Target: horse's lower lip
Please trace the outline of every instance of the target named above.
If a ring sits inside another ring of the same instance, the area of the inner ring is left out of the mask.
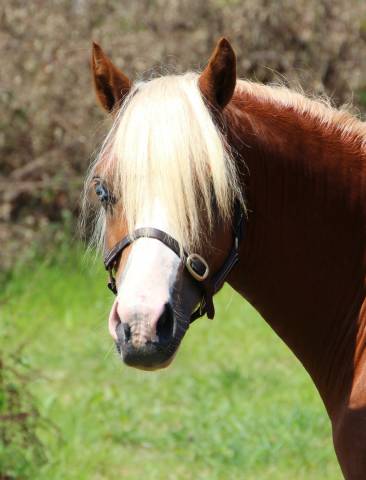
[[[150,365],[129,365],[129,364],[125,362],[128,365],[134,368],[145,371],[154,371],[166,368],[170,365],[175,355],[174,353],[169,359],[162,363],[154,365],[148,366]]]
[[[124,363],[127,365],[138,369],[150,371],[165,368],[171,363],[176,354],[176,350],[172,353],[158,348],[152,343],[147,344],[145,347],[137,350],[133,348],[131,344],[125,344],[122,349],[121,345],[116,341],[116,348]]]

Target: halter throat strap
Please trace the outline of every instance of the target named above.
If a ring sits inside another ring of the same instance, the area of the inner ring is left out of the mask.
[[[193,254],[189,255],[185,250],[181,251],[178,241],[165,232],[156,228],[148,227],[136,229],[132,234],[126,236],[107,252],[104,258],[104,265],[109,274],[108,288],[115,294],[117,294],[116,280],[114,274],[114,270],[123,251],[126,248],[139,238],[152,238],[160,241],[174,252],[182,261],[185,267],[202,290],[202,296],[201,301],[197,309],[191,314],[190,323],[206,314],[210,319],[214,319],[215,311],[213,301],[213,297],[222,287],[227,277],[239,260],[239,249],[244,233],[244,212],[239,204],[235,204],[233,227],[233,244],[228,256],[219,270],[212,277],[207,277],[194,272],[202,270],[202,265],[206,270],[208,275],[208,266],[205,260],[197,254]]]

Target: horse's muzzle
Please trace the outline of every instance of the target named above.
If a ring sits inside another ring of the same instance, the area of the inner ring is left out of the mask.
[[[189,325],[189,319],[185,322],[178,318],[175,314],[170,304],[166,304],[162,313],[152,327],[150,322],[144,316],[140,316],[136,313],[133,318],[128,322],[121,321],[116,328],[117,341],[116,342],[117,348],[123,360],[127,365],[146,370],[152,370],[162,368],[168,366],[173,358],[186,331]]]

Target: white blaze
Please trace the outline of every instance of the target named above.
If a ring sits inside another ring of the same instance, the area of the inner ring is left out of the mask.
[[[171,290],[175,282],[180,263],[179,257],[169,248],[158,240],[150,238],[141,238],[133,242],[127,263],[118,282],[118,295],[116,301],[116,308],[118,316],[122,322],[124,318],[128,318],[131,331],[132,340],[138,342],[144,342],[145,336],[149,336],[153,329],[155,332],[156,323],[163,311],[166,303],[171,303]],[[148,227],[154,227],[172,235],[164,211],[159,202],[155,200],[153,208],[147,208],[135,228]],[[133,315],[138,312],[139,321],[133,322]],[[111,332],[114,337],[115,325],[110,325]],[[140,321],[142,316],[145,321]]]

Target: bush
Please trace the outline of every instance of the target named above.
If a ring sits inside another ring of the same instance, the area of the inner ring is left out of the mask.
[[[25,362],[20,350],[12,354],[1,352],[0,357],[0,479],[18,479],[34,478],[33,474],[39,466],[46,461],[45,448],[39,437],[39,431],[47,425],[46,421],[42,418],[37,408],[35,399],[30,392],[29,385],[35,374]]]

